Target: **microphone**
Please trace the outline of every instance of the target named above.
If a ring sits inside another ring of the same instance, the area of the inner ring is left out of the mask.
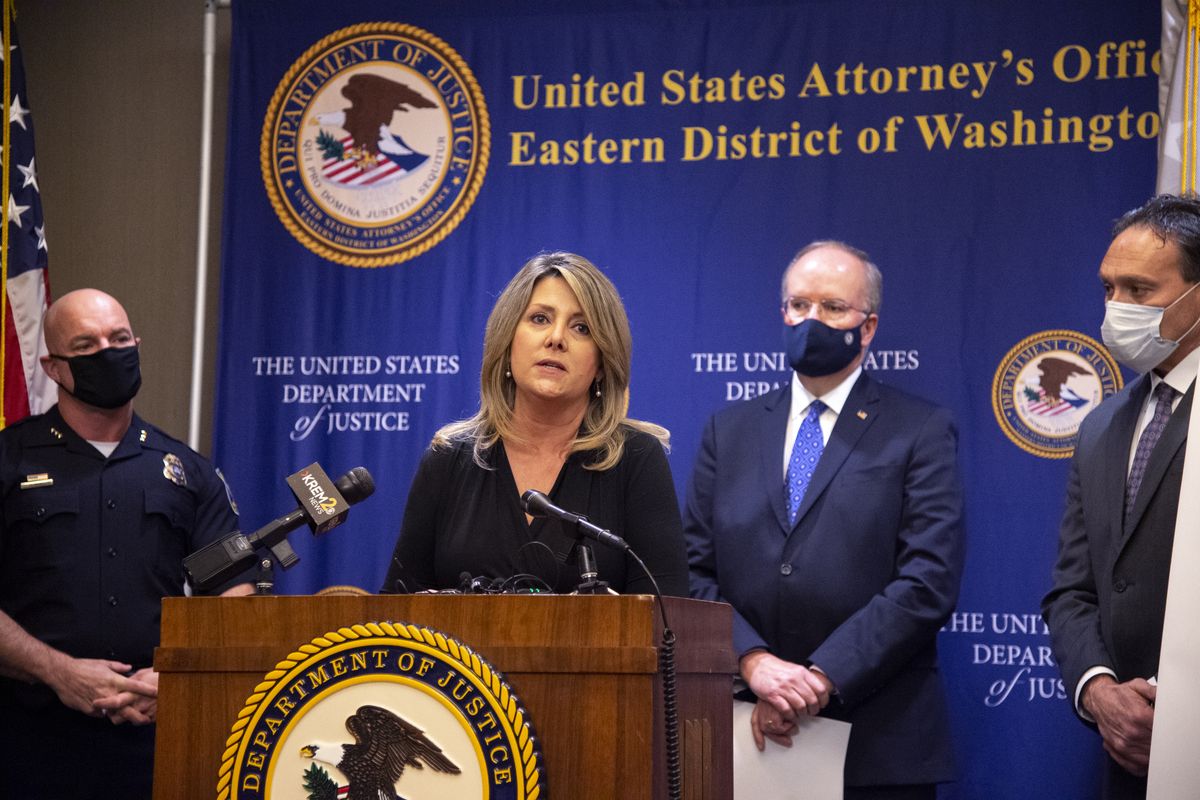
[[[349,505],[370,495],[374,490],[374,483],[368,471],[361,467],[346,473],[335,483],[331,481],[319,464],[314,462],[286,479],[300,505],[304,520],[315,535],[324,534],[341,524],[348,517]]]
[[[236,531],[186,557],[182,563],[189,582],[194,588],[202,590],[218,585],[245,570],[257,560],[255,549],[273,549],[281,567],[287,569],[299,560],[284,538],[289,533],[307,522],[315,535],[327,532],[345,520],[350,506],[370,496],[375,488],[371,474],[363,467],[356,467],[331,483],[321,468],[315,463],[288,477],[289,482],[300,501],[300,507],[268,523],[249,535]],[[302,487],[302,492],[296,489],[297,484]]]
[[[630,547],[623,539],[592,523],[584,516],[567,511],[553,504],[545,494],[535,490],[526,490],[521,499],[524,510],[529,514],[536,517],[552,517],[574,526],[579,533],[618,550],[629,551]]]
[[[468,571],[462,571],[459,577],[459,587],[458,591],[463,594],[482,594],[491,593],[490,587],[491,583],[487,578],[476,576],[472,576]]]

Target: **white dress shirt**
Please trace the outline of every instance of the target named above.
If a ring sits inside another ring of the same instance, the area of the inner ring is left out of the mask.
[[[820,415],[819,422],[822,434],[823,444],[827,445],[833,428],[850,392],[862,371],[860,365],[845,379],[833,389],[821,397],[815,397],[801,383],[797,374],[793,370],[792,379],[791,404],[783,449],[782,468],[783,478],[786,484],[788,466],[800,427],[809,410],[809,405],[818,398],[827,406]]]

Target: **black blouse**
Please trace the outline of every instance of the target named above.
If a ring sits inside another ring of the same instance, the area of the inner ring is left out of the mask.
[[[535,575],[557,592],[572,592],[581,581],[574,557],[575,538],[558,519],[537,518],[528,525],[502,443],[489,452],[489,470],[473,462],[471,442],[461,442],[445,448],[426,450],[411,486],[401,530],[382,591],[388,592],[459,588],[462,575],[503,579],[522,574]],[[584,470],[596,453],[582,451],[569,456],[548,495],[558,507],[587,516],[590,521],[626,540],[652,573],[664,595],[688,596],[688,574],[680,513],[667,459],[659,441],[650,435],[629,428],[621,461],[608,471]],[[631,558],[599,543],[591,542],[600,578],[621,594],[652,593],[650,582]]]

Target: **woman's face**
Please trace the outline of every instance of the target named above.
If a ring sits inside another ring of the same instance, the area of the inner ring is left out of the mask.
[[[577,298],[565,280],[557,275],[542,277],[536,284],[529,303],[518,323],[510,350],[511,369],[518,401],[522,398],[586,405],[590,387],[599,374],[600,354]]]

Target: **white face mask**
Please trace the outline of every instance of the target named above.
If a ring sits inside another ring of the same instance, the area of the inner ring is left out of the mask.
[[[1148,372],[1162,362],[1176,350],[1180,341],[1193,331],[1200,322],[1200,318],[1177,340],[1166,339],[1161,334],[1160,327],[1164,312],[1179,302],[1197,287],[1199,283],[1191,287],[1165,308],[1111,301],[1106,303],[1106,313],[1101,328],[1103,342],[1118,362],[1139,373]]]

